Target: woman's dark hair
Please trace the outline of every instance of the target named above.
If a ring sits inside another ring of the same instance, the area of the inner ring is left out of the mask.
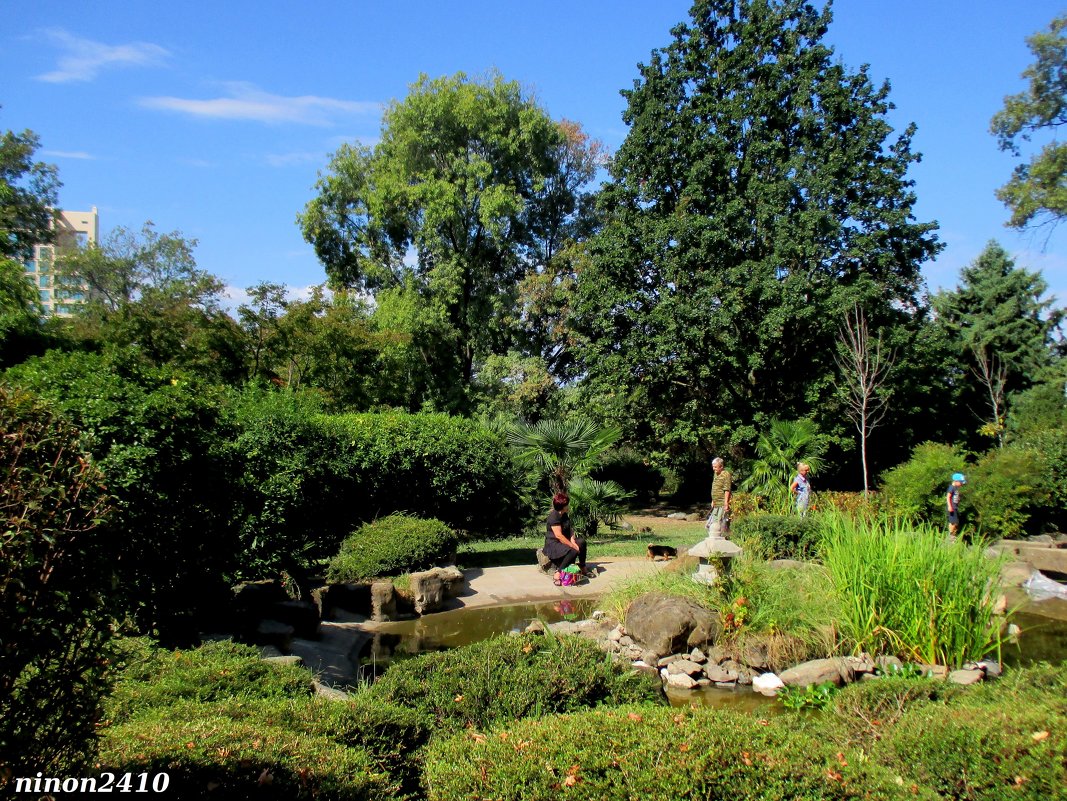
[[[561,511],[569,504],[569,497],[565,492],[559,492],[552,499],[553,507],[556,511]]]

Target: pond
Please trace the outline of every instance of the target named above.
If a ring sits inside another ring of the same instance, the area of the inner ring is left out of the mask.
[[[483,640],[498,634],[521,631],[533,620],[539,619],[547,623],[588,618],[597,607],[597,599],[583,598],[540,603],[456,610],[428,615],[411,620],[375,624],[368,640],[359,655],[359,672],[362,677],[369,678],[379,675],[394,662],[428,652],[445,650]],[[1067,601],[1054,600],[1025,603],[1013,618],[1021,632],[1017,639],[1004,645],[1002,660],[1008,666],[1023,666],[1040,661],[1058,662],[1067,659]],[[673,705],[698,704],[772,713],[781,708],[774,700],[752,692],[749,688],[725,689],[712,687],[693,691],[668,691],[668,697]]]

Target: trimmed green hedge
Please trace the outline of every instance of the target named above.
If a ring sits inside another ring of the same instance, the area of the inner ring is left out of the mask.
[[[109,769],[134,772],[167,771],[180,798],[292,798],[309,794],[329,798],[401,797],[418,791],[420,762],[416,755],[431,736],[430,721],[417,712],[359,694],[346,703],[313,697],[310,673],[303,668],[264,662],[255,648],[227,642],[210,643],[192,650],[174,651],[157,648],[147,639],[127,639],[119,642],[118,679],[102,732],[100,759]],[[267,788],[258,783],[264,770],[271,778]],[[208,794],[207,785],[219,785]]]
[[[400,514],[393,514],[362,526],[342,543],[340,551],[330,564],[327,573],[327,580],[333,583],[354,582],[382,576],[393,576],[431,567],[448,558],[455,550],[457,539],[455,532],[439,520],[426,520]]]
[[[749,714],[705,708],[675,709],[639,705],[517,722],[505,731],[467,732],[431,745],[426,755],[425,780],[429,801],[510,800],[565,798],[574,800],[639,799],[763,801],[767,799],[919,799],[932,797],[898,785],[891,773],[825,740],[816,741],[797,731],[792,716],[775,715],[762,720]]]
[[[502,636],[449,651],[423,655],[392,666],[367,692],[370,698],[411,708],[432,719],[439,729],[456,730],[469,726],[481,728],[523,718],[572,711],[604,703],[617,704],[664,699],[659,679],[616,664],[591,641],[575,637],[529,636]]]
[[[814,521],[806,517],[764,514],[757,513],[738,519],[732,526],[732,537],[757,551],[768,559],[791,559],[804,560],[813,558],[816,554],[819,537],[818,526]]]
[[[242,470],[236,494],[242,551],[248,561],[245,577],[265,577],[280,569],[292,570],[335,555],[343,539],[362,523],[396,512],[443,521],[455,529],[494,537],[519,532],[526,512],[522,498],[521,479],[501,436],[471,420],[440,414],[412,414],[399,412],[334,415],[321,414],[312,399],[298,395],[250,389],[234,397],[227,414],[240,433],[229,445],[230,455]]]

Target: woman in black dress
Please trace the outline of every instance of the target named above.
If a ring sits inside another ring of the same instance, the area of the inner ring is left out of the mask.
[[[586,575],[586,542],[575,535],[569,517],[569,496],[562,492],[555,495],[552,502],[553,507],[547,518],[545,544],[543,550],[545,554],[553,563],[557,570],[556,583],[561,583],[561,571],[576,561],[582,573]]]

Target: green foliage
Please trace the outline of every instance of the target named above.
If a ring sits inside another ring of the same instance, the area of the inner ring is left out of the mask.
[[[429,724],[414,712],[357,695],[345,703],[314,698],[309,672],[299,667],[273,665],[263,661],[255,648],[224,642],[211,643],[193,650],[173,652],[155,647],[146,638],[119,641],[119,679],[108,703],[108,726],[103,730],[102,759],[109,767],[135,771],[175,767],[172,778],[189,797],[200,797],[212,781],[220,784],[209,797],[236,797],[243,782],[256,782],[264,769],[274,777],[270,787],[293,795],[310,790],[339,798],[392,797],[417,788],[418,760],[413,755],[430,738]],[[208,743],[186,745],[199,735]]]
[[[653,465],[648,458],[644,457],[631,447],[623,445],[602,454],[599,464],[590,471],[590,476],[597,480],[614,482],[633,494],[638,501],[646,503],[658,497],[666,481],[666,472],[663,468]]]
[[[998,435],[1002,427],[1006,392],[1025,389],[1041,378],[1053,363],[1053,338],[1063,317],[1063,310],[1054,307],[1052,299],[1046,299],[1047,285],[1041,275],[1018,267],[998,243],[992,240],[974,262],[962,269],[958,288],[939,292],[933,299],[938,324],[948,332],[956,348],[957,367],[947,366],[963,382],[970,380],[975,389],[970,406],[985,420],[989,421]],[[965,364],[969,373],[960,373]]]
[[[393,514],[362,526],[343,541],[339,554],[330,562],[326,578],[333,583],[355,582],[383,576],[394,575],[428,568],[447,560],[455,550],[457,535],[448,525],[433,519],[426,520],[401,514]]]
[[[31,130],[24,130],[20,135],[6,130],[0,138],[0,259],[28,259],[33,257],[34,245],[51,242],[54,235],[52,227],[53,209],[57,204],[59,183],[55,166],[32,160],[40,144],[40,138]]]
[[[407,302],[418,301],[428,325],[412,326],[408,364],[417,370],[415,380],[427,388],[419,399],[452,411],[468,406],[475,366],[491,356],[507,354],[513,337],[510,323],[520,278],[546,264],[572,233],[581,203],[581,186],[592,179],[597,165],[577,125],[555,122],[515,84],[494,73],[481,82],[461,74],[432,80],[422,75],[404,100],[392,103],[383,116],[380,139],[373,149],[342,145],[317,185],[318,194],[301,215],[302,232],[324,264],[333,285],[392,295],[402,286]],[[407,258],[409,248],[418,254],[415,260]]]
[[[45,341],[41,319],[43,312],[36,289],[26,275],[22,264],[0,256],[0,368],[18,363],[42,347]]]
[[[622,435],[618,428],[611,426],[603,426],[585,418],[569,418],[560,420],[545,420],[532,424],[518,422],[507,433],[508,443],[514,452],[519,463],[535,467],[549,476],[551,491],[555,493],[566,491],[571,477],[588,473],[597,463],[601,454],[608,450]]]
[[[793,419],[813,414],[824,433],[840,437],[847,425],[836,398],[834,357],[840,313],[859,303],[873,328],[910,329],[920,304],[920,265],[939,250],[932,223],[916,222],[909,167],[919,156],[911,150],[912,126],[896,136],[886,118],[891,108],[888,85],[873,86],[866,71],[848,72],[824,40],[831,13],[799,0],[697,0],[688,19],[672,29],[669,44],[654,51],[625,95],[628,136],[611,162],[611,180],[599,196],[604,225],[591,241],[589,262],[578,272],[569,321],[585,396],[623,429],[627,440],[678,456],[690,449],[723,451],[732,446],[747,447],[772,417]]]
[[[952,473],[963,472],[967,469],[963,454],[955,447],[927,442],[914,447],[910,460],[882,474],[882,491],[887,510],[893,515],[917,521],[942,521],[946,514],[946,496]],[[961,496],[961,508],[966,504],[966,490]]]
[[[214,711],[210,705],[189,706],[179,705],[154,711],[106,730],[102,744],[101,763],[109,771],[121,773],[166,773],[170,779],[168,792],[181,799],[252,798],[285,801],[308,793],[335,800],[369,801],[392,796],[397,788],[366,751],[339,743],[326,736],[296,732],[276,723],[269,714],[242,720]]]
[[[745,548],[754,548],[764,557],[770,559],[810,559],[816,555],[819,537],[819,529],[817,523],[811,518],[788,515],[752,514],[743,517],[732,524],[731,531],[732,538],[742,543]]]
[[[1027,532],[1031,516],[1042,511],[1050,500],[1052,485],[1044,453],[1036,449],[1014,446],[989,451],[979,459],[968,477],[968,495],[976,514],[979,533],[988,539],[1017,538]]]
[[[580,476],[572,480],[569,489],[571,508],[570,514],[575,530],[588,540],[596,536],[599,524],[611,525],[617,522],[627,510],[627,502],[632,498],[631,494],[613,481],[600,481]]]
[[[834,703],[834,697],[838,689],[836,685],[831,682],[825,682],[817,685],[813,684],[804,687],[790,686],[779,689],[776,694],[776,698],[787,708],[795,710],[808,709],[816,709],[821,710],[829,708]]]
[[[193,253],[198,241],[184,237],[179,231],[160,235],[151,222],[146,222],[139,233],[123,227],[115,228],[102,243],[64,253],[57,262],[57,272],[69,283],[86,285],[89,290],[84,303],[78,303],[73,326],[78,335],[97,346],[134,347],[154,365],[189,371],[218,382],[234,381],[243,375],[236,324],[218,305],[224,285],[220,279],[197,267]]]
[[[0,606],[5,611],[0,617],[0,788],[11,775],[62,775],[86,766],[95,750],[95,724],[106,685],[106,656],[114,605],[114,568],[118,547],[114,533],[100,525],[110,509],[100,472],[80,450],[78,435],[67,421],[48,410],[30,393],[0,385],[0,431],[4,437],[0,457]]]
[[[992,654],[999,658],[1001,619],[994,615],[1001,561],[986,557],[983,548],[949,541],[934,528],[891,520],[860,521],[829,514],[819,517],[823,532],[822,557],[840,604],[838,622],[842,637],[857,652],[893,654],[905,660],[956,667]]]
[[[132,351],[105,355],[51,351],[6,371],[7,380],[36,392],[67,416],[80,431],[80,446],[92,455],[114,499],[112,530],[120,545],[114,566],[126,605],[142,632],[158,631],[161,636],[178,639],[195,636],[198,615],[216,612],[219,598],[229,597],[224,580],[239,554],[230,525],[234,501],[230,468],[219,452],[228,431],[219,418],[217,393],[171,369],[148,366]]]
[[[661,700],[662,690],[658,677],[638,674],[615,663],[591,641],[575,637],[502,636],[441,653],[427,654],[394,665],[366,691],[369,698],[408,707],[434,720],[436,730],[457,731],[467,727],[484,728],[527,717],[537,717],[609,703],[614,704]]]
[[[1021,75],[1029,83],[1026,91],[1005,98],[1004,108],[991,119],[991,132],[996,135],[1001,149],[1020,156],[1019,140],[1030,141],[1035,133],[1055,131],[1062,126],[1067,108],[1067,34],[1067,15],[1060,15],[1052,20],[1047,31],[1037,33],[1027,39],[1027,43],[1036,60]],[[1064,176],[1067,171],[1067,146],[1056,141],[1053,132],[1053,140],[1027,162],[1017,166],[1010,181],[997,191],[997,197],[1005,203],[1011,212],[1010,225],[1017,228],[1028,227],[1038,216],[1046,216],[1054,223],[1062,219],[1067,212],[1067,193],[1064,186]]]
[[[432,744],[426,756],[426,793],[431,801],[459,801],[474,798],[517,799],[676,799],[680,801],[720,798],[745,800],[768,799],[900,799],[916,797],[906,788],[897,786],[889,772],[851,752],[841,753],[833,743],[806,735],[795,727],[794,716],[777,715],[762,719],[728,710],[654,708],[646,705],[606,709],[518,722],[504,731],[468,732]]]
[[[804,462],[810,466],[812,475],[816,474],[822,465],[821,457],[826,448],[825,438],[820,436],[814,423],[809,420],[782,420],[774,418],[770,420],[769,426],[759,432],[756,444],[756,458],[750,466],[749,476],[741,484],[742,488],[764,498],[768,508],[778,514],[785,514],[793,504],[789,489],[792,479],[796,475],[798,463]]]
[[[1062,798],[1067,782],[1067,740],[1062,733],[1067,720],[1067,683],[1063,666],[1016,672],[1015,676],[963,693],[953,693],[945,703],[920,703],[909,708],[896,724],[885,729],[871,747],[871,757],[895,770],[904,780],[933,790],[940,798],[1043,799]],[[1019,686],[1035,681],[1052,685],[1038,688]]]
[[[323,415],[313,395],[247,389],[227,410],[239,433],[229,446],[234,461],[241,465],[239,504],[242,549],[248,556],[244,571],[255,578],[279,569],[295,570],[335,554],[342,540],[360,523],[396,511],[441,520],[456,529],[498,536],[516,531],[524,514],[518,477],[501,437],[473,421],[438,414],[374,413],[351,415]]]
[[[152,710],[174,706],[180,702],[208,703],[230,699],[279,701],[294,698],[310,698],[313,694],[312,679],[305,669],[288,665],[274,665],[264,661],[257,648],[227,641],[209,642],[197,648],[173,651],[158,647],[149,638],[126,638],[119,640],[114,662],[120,675],[106,706],[108,719],[114,722],[130,720]]]

